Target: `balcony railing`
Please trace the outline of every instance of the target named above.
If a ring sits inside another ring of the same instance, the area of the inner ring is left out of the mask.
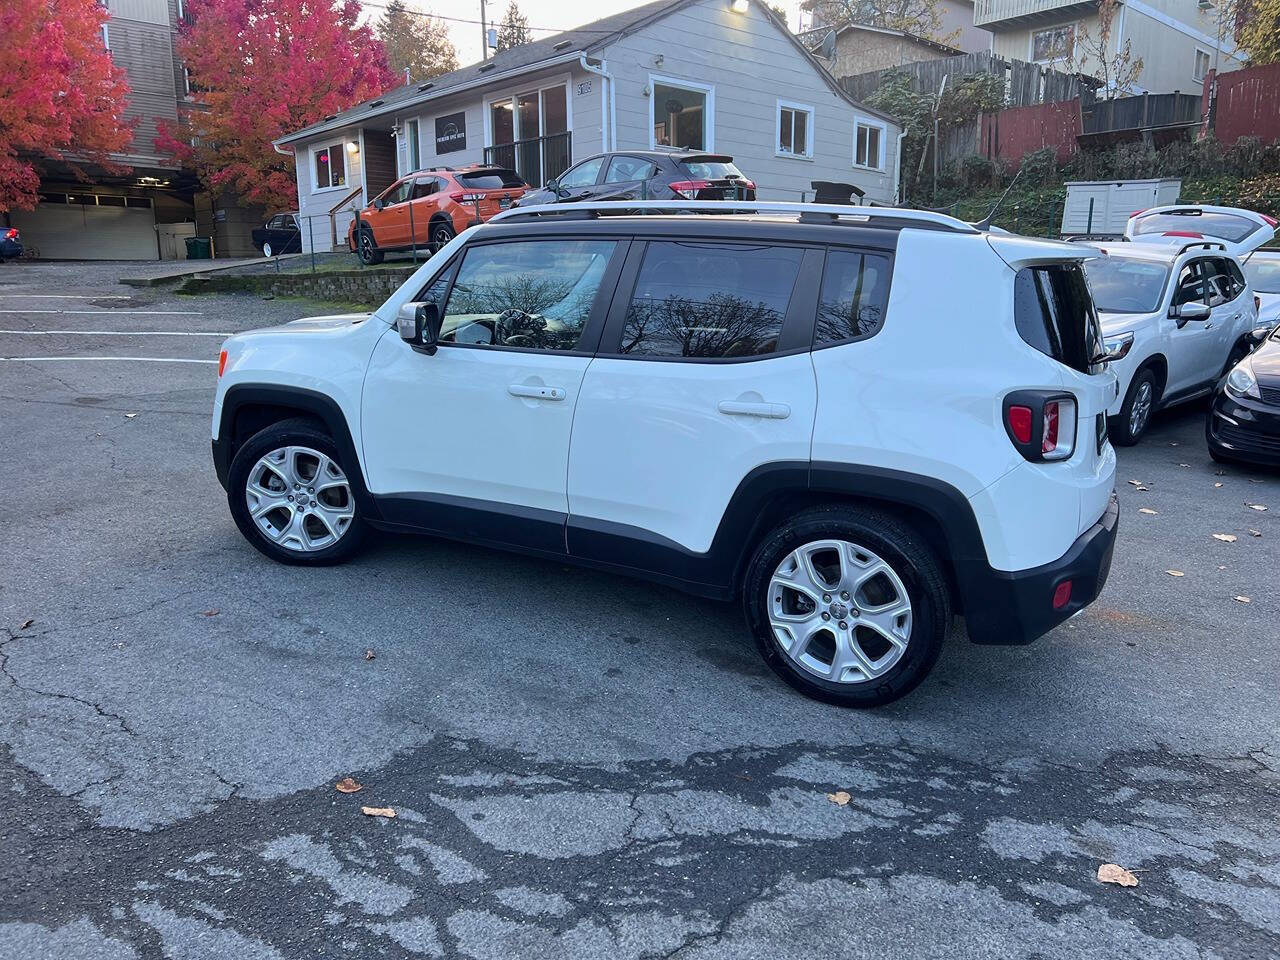
[[[488,164],[513,169],[527,182],[533,186],[541,187],[549,180],[562,174],[571,164],[571,132],[554,134],[486,147],[484,151],[484,162]]]
[[[1045,20],[1061,18],[1067,14],[1097,7],[1097,0],[975,0],[973,21],[975,26],[984,26],[991,23]]]

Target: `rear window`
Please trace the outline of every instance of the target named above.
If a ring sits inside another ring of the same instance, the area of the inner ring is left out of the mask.
[[[743,175],[732,161],[689,161],[679,164],[695,179],[705,179],[710,180],[735,178],[742,179]]]
[[[1014,291],[1015,324],[1019,334],[1025,342],[1046,355],[1082,373],[1096,373],[1102,368],[1094,361],[1102,352],[1100,330],[1084,273],[1077,263],[1020,269],[1016,275]]]
[[[1189,211],[1184,213],[1161,213],[1137,217],[1134,226],[1134,235],[1138,236],[1183,231],[1221,239],[1231,242],[1240,241],[1258,229],[1259,225],[1252,220],[1237,215],[1202,211]]]
[[[1261,259],[1256,255],[1245,263],[1245,272],[1255,292],[1274,294],[1280,294],[1280,258],[1274,259]]]
[[[490,169],[469,173],[462,173],[457,175],[457,179],[462,186],[470,189],[483,190],[492,190],[524,187],[528,186],[515,171],[507,169]]]
[[[882,325],[887,304],[891,267],[889,258],[885,255],[833,249],[827,255],[819,303],[815,336],[815,345],[834,344],[873,335]]]

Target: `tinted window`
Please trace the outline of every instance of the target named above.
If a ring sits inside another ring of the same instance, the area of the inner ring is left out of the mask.
[[[819,304],[815,338],[815,344],[831,343],[873,335],[882,325],[887,304],[890,274],[890,262],[887,256],[832,249],[827,256]]]
[[[585,162],[568,171],[560,178],[559,182],[562,187],[579,187],[592,185],[595,183],[605,158],[596,158]]]
[[[472,173],[460,174],[456,177],[460,184],[466,188],[478,190],[489,190],[519,188],[527,185],[515,171],[507,169],[490,169]]]
[[[1037,350],[1076,370],[1087,373],[1097,372],[1094,359],[1102,353],[1101,337],[1092,301],[1083,271],[1076,263],[1020,269],[1015,278],[1014,294],[1015,324],[1021,338]]]
[[[627,313],[621,353],[662,357],[743,357],[774,352],[804,252],[796,248],[686,242],[663,241],[649,244]]]
[[[1147,313],[1158,310],[1169,272],[1168,265],[1118,257],[1102,257],[1084,262],[1084,269],[1097,310],[1115,313]]]
[[[1177,306],[1192,302],[1206,303],[1201,268],[1202,261],[1197,260],[1186,264],[1180,272],[1172,303],[1172,305]]]
[[[412,181],[406,180],[388,189],[381,197],[385,205],[389,206],[400,203],[408,199],[409,194],[412,187]]]
[[[694,179],[711,179],[744,178],[742,174],[732,161],[692,161],[680,163],[679,166],[688,172]]]
[[[417,179],[414,183],[412,194],[412,199],[417,200],[429,197],[437,192],[441,189],[441,182],[433,178]]]
[[[1262,259],[1256,254],[1246,262],[1244,271],[1255,292],[1272,293],[1280,293],[1280,258],[1272,259]]]
[[[653,176],[656,171],[652,163],[638,158],[626,156],[616,156],[611,158],[604,183],[613,183],[646,180]]]
[[[572,350],[577,346],[616,242],[612,241],[531,240],[476,246],[467,251],[444,312],[440,341],[551,350]]]
[[[1236,215],[1210,212],[1192,211],[1185,213],[1168,213],[1152,214],[1135,218],[1134,235],[1160,234],[1172,231],[1184,231],[1234,242],[1245,238],[1258,229],[1259,225],[1250,219]]]

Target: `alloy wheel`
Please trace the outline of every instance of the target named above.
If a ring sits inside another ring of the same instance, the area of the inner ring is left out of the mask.
[[[440,224],[433,228],[429,245],[430,251],[433,253],[437,252],[450,242],[454,235],[453,231],[444,224]]]
[[[1129,429],[1130,435],[1136,437],[1144,430],[1151,413],[1153,402],[1153,389],[1150,380],[1143,380],[1138,386],[1131,409],[1129,419]]]
[[[271,244],[268,242],[263,244],[262,251],[264,256],[270,258],[273,254]]]
[[[265,537],[285,549],[302,553],[314,552],[334,546],[350,528],[355,516],[355,506],[349,481],[337,463],[325,454],[306,446],[287,446],[270,451],[258,460],[248,474],[245,491],[248,510],[254,524]]]
[[[912,626],[912,606],[906,587],[891,565],[867,548],[845,540],[821,540],[804,544],[785,556],[774,572],[768,586],[767,609],[773,635],[788,657],[804,670],[830,682],[857,684],[880,678],[901,660],[909,643]]]
[[[371,261],[373,254],[373,242],[371,234],[366,230],[361,232],[360,237],[360,252],[361,258],[367,262]]]

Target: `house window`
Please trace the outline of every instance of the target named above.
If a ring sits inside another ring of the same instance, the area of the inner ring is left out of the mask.
[[[407,121],[406,128],[406,134],[408,142],[409,171],[415,171],[421,168],[421,160],[419,126],[419,121],[415,119]]]
[[[1211,56],[1207,51],[1197,48],[1195,51],[1195,58],[1193,74],[1193,78],[1195,82],[1203,82],[1209,72],[1211,61]]]
[[[680,149],[713,150],[714,87],[650,76],[650,98],[651,148],[669,147]]]
[[[1038,63],[1048,63],[1068,60],[1072,56],[1074,44],[1075,24],[1066,24],[1033,32],[1031,42],[1031,59]]]
[[[877,170],[884,170],[884,151],[885,127],[856,119],[854,133],[854,166]]]
[[[317,147],[313,152],[315,183],[316,190],[345,186],[347,181],[345,154],[342,142]]]
[[[564,172],[571,162],[570,141],[571,116],[567,92],[567,83],[557,82],[547,86],[489,101],[487,115],[485,162],[516,170],[530,185],[539,186]]]
[[[813,108],[805,105],[779,100],[777,108],[777,153],[783,156],[813,158]]]

